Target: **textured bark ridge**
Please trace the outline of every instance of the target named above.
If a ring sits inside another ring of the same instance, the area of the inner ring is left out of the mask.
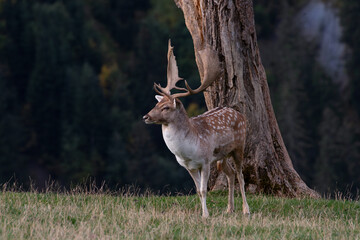
[[[223,71],[220,78],[208,88],[204,94],[207,107],[211,109],[217,106],[229,106],[245,114],[247,118],[247,136],[243,171],[245,179],[247,191],[269,193],[282,196],[297,197],[305,196],[320,197],[317,193],[306,185],[294,169],[281,135],[272,106],[264,68],[261,62],[256,36],[253,9],[253,4],[251,0],[175,0],[176,5],[183,10],[186,25],[192,35],[197,63],[201,79],[203,80],[203,67],[197,52],[207,45],[218,52]],[[225,189],[227,183],[224,175],[216,170],[216,166],[213,164],[209,183],[210,189]]]

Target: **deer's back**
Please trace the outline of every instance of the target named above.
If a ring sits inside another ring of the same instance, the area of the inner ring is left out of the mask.
[[[199,138],[203,140],[208,146],[208,151],[212,151],[214,158],[213,160],[224,157],[236,148],[244,146],[246,129],[246,123],[244,115],[237,111],[231,108],[223,107],[224,108],[218,107],[196,117],[191,118],[195,130],[198,134]]]

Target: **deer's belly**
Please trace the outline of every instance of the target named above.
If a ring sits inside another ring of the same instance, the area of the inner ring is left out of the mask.
[[[176,156],[176,159],[179,164],[180,165],[189,170],[201,169],[202,165],[203,165],[203,161],[201,160],[195,160],[182,157]]]

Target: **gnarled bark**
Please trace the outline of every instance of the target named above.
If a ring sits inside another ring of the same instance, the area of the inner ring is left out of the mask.
[[[229,106],[245,114],[247,118],[247,136],[243,171],[247,190],[251,192],[259,192],[270,193],[282,196],[296,197],[303,196],[318,197],[318,194],[307,186],[294,169],[281,135],[272,106],[264,68],[261,62],[256,36],[253,12],[253,4],[251,0],[175,0],[176,4],[183,11],[186,25],[193,38],[195,53],[209,45],[219,53],[222,66],[224,70],[221,76],[204,94],[207,107],[211,109],[217,106]],[[226,185],[225,177],[215,169],[213,164],[211,178],[209,184],[211,189],[224,189]],[[202,80],[203,71],[199,56],[196,55],[196,60]]]

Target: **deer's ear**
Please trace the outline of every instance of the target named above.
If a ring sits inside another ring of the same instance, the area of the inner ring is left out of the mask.
[[[156,100],[159,102],[163,99],[163,96],[159,95],[155,95]]]

